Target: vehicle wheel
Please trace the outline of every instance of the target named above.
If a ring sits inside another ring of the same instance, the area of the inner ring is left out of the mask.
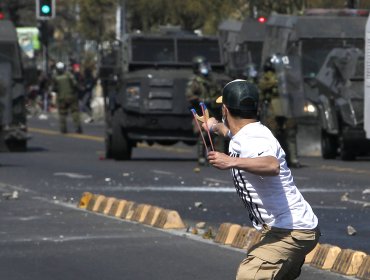
[[[26,152],[27,150],[27,140],[14,140],[9,142],[8,141],[7,145],[10,152]]]
[[[106,132],[105,141],[105,157],[108,159],[113,158],[112,155],[112,136],[107,133]]]
[[[325,159],[333,159],[336,157],[337,153],[337,145],[336,136],[330,134],[322,130],[321,137],[321,149],[322,157]]]
[[[346,145],[345,141],[344,140],[342,136],[340,139],[340,156],[341,160],[346,161],[350,161],[355,160],[355,155],[352,149]]]
[[[124,132],[120,124],[119,119],[119,115],[115,114],[112,121],[112,126],[111,147],[111,153],[112,157],[116,160],[129,160],[131,157],[132,150],[132,146],[127,136]]]

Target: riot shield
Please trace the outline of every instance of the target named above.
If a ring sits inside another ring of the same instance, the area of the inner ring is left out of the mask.
[[[280,108],[280,115],[290,118],[293,117],[300,117],[304,115],[304,109],[305,99],[303,85],[303,78],[301,74],[301,61],[298,55],[290,55],[288,56],[277,55],[273,56],[274,62],[274,66],[278,81],[278,86],[279,98],[274,102],[278,102],[278,104],[275,104],[275,108]]]

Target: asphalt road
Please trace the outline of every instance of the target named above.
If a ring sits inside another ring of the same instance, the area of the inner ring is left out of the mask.
[[[205,167],[198,172],[193,172],[196,165],[194,147],[179,145],[169,147],[155,146],[142,146],[134,150],[133,160],[125,162],[104,159],[103,124],[86,124],[84,135],[60,135],[55,119],[43,120],[31,119],[29,123],[31,138],[27,153],[5,153],[0,155],[0,193],[10,193],[15,190],[19,190],[19,198],[15,200],[0,197],[0,239],[2,249],[0,253],[0,279],[76,279],[82,275],[92,279],[233,279],[237,265],[243,256],[243,252],[197,240],[192,237],[183,237],[184,232],[168,233],[139,225],[78,210],[75,206],[84,191],[88,191],[177,210],[188,226],[204,220],[210,226],[217,228],[220,223],[227,222],[249,225],[246,212],[234,191],[228,172]],[[370,160],[365,158],[354,162],[343,162],[338,160],[324,161],[316,157],[306,157],[301,159],[305,167],[293,170],[296,183],[319,217],[323,235],[320,242],[363,251],[370,253],[370,241],[369,208],[365,207],[370,200],[366,190],[370,188]],[[301,279],[341,279],[338,275],[317,270],[306,266]],[[353,237],[347,234],[348,224],[358,231]],[[195,207],[196,202],[201,202],[202,207]],[[345,200],[341,199],[346,192]]]

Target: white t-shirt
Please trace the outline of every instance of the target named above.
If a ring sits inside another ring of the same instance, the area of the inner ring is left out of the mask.
[[[255,122],[246,125],[235,135],[231,137],[229,148],[229,155],[234,157],[251,158],[270,156],[277,158],[280,164],[280,174],[277,176],[261,176],[237,169],[231,169],[231,172],[236,190],[243,202],[249,213],[249,216],[255,228],[261,229],[262,225],[266,224],[273,227],[288,229],[312,229],[317,226],[318,220],[309,204],[305,200],[295,185],[291,172],[287,165],[285,158],[285,153],[277,140],[268,128],[259,122]]]

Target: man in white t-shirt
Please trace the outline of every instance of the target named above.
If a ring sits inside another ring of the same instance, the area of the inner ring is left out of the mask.
[[[223,90],[222,96],[217,99],[217,103],[222,103],[222,110],[223,122],[219,124],[215,118],[210,118],[207,123],[211,131],[230,138],[229,155],[215,151],[208,154],[209,163],[219,169],[230,169],[237,193],[244,203],[254,227],[262,232],[262,240],[250,249],[246,258],[241,262],[236,276],[236,280],[257,279],[295,279],[299,276],[305,257],[317,244],[320,234],[318,227],[318,219],[295,185],[291,172],[287,165],[284,151],[269,129],[257,120],[258,96],[258,90],[254,85],[244,80],[234,80],[226,85]]]

